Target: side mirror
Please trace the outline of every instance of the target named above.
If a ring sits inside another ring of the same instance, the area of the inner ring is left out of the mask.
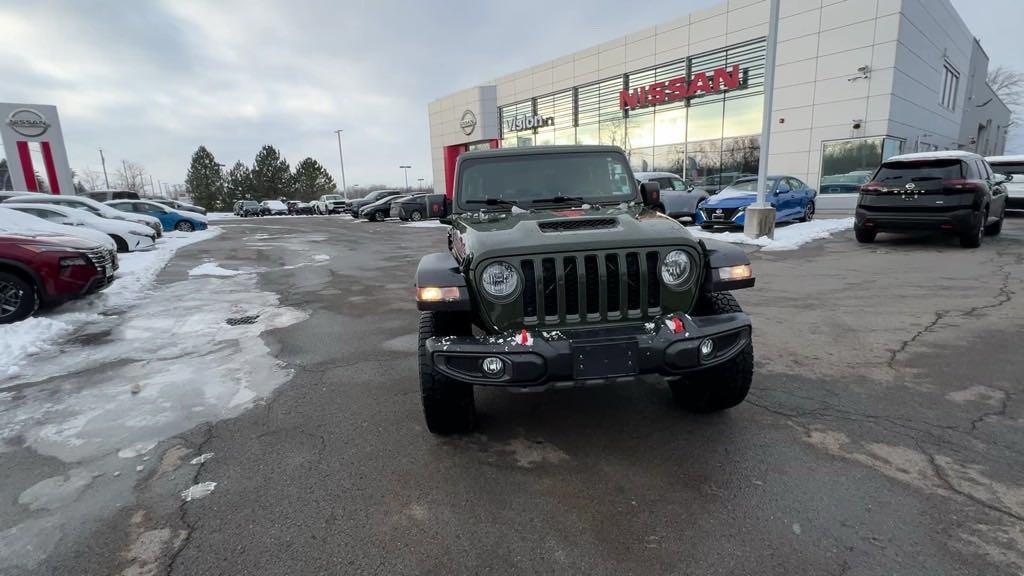
[[[660,184],[656,182],[652,181],[642,183],[640,187],[641,198],[644,205],[650,208],[656,208],[661,205],[660,196],[661,198]]]
[[[999,173],[994,173],[992,177],[992,183],[999,184],[1012,181],[1012,175],[1006,175]]]

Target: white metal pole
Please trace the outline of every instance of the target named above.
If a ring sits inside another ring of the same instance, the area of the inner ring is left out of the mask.
[[[344,162],[343,155],[342,138],[341,134],[344,131],[340,129],[335,131],[338,139],[339,155],[340,160],[343,191],[346,201],[349,198],[347,185],[345,178]]]
[[[768,163],[770,151],[770,140],[772,125],[772,113],[778,30],[780,0],[769,0],[769,15],[765,65],[762,128],[760,146],[756,202],[747,208],[744,217],[744,232],[748,237],[755,238],[767,236],[774,238],[775,210],[766,199],[768,183]]]
[[[780,0],[768,0],[770,5],[765,66],[764,93],[764,103],[758,175],[757,198],[757,206],[766,208],[767,173],[772,122],[772,109],[779,16],[779,8]]]

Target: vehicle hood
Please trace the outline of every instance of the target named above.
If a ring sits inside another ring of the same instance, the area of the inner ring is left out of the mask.
[[[185,211],[181,210],[171,209],[172,212],[181,217],[188,219],[205,223],[209,221],[206,216],[193,212]],[[279,209],[272,206],[271,205],[271,209]],[[284,209],[288,209],[285,206]]]
[[[0,243],[13,243],[29,241],[48,245],[65,247],[74,250],[94,250],[103,246],[94,241],[89,240],[79,237],[51,232],[28,231],[10,232],[0,230]]]
[[[526,211],[485,211],[459,214],[453,217],[452,247],[456,257],[464,263],[468,258],[470,264],[494,257],[655,246],[697,246],[696,240],[681,224],[674,220],[638,205],[621,205],[585,208],[561,208]],[[540,225],[548,223],[585,226],[587,221],[608,226],[552,231],[543,231]]]
[[[735,208],[743,206],[748,206],[756,201],[756,193],[725,190],[711,197],[701,206],[705,208]]]

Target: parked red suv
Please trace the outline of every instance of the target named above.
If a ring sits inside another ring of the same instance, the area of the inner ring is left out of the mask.
[[[0,324],[18,321],[30,316],[40,306],[53,306],[104,289],[112,283],[117,264],[116,255],[106,248],[78,238],[56,235],[25,234],[0,234]]]

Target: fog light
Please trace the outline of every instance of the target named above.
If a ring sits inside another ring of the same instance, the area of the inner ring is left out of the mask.
[[[700,345],[700,353],[702,358],[707,359],[713,354],[714,350],[714,342],[710,339],[704,339]]]
[[[483,372],[488,375],[494,377],[500,376],[504,370],[504,363],[500,358],[494,357],[488,357],[483,360],[482,365]]]

